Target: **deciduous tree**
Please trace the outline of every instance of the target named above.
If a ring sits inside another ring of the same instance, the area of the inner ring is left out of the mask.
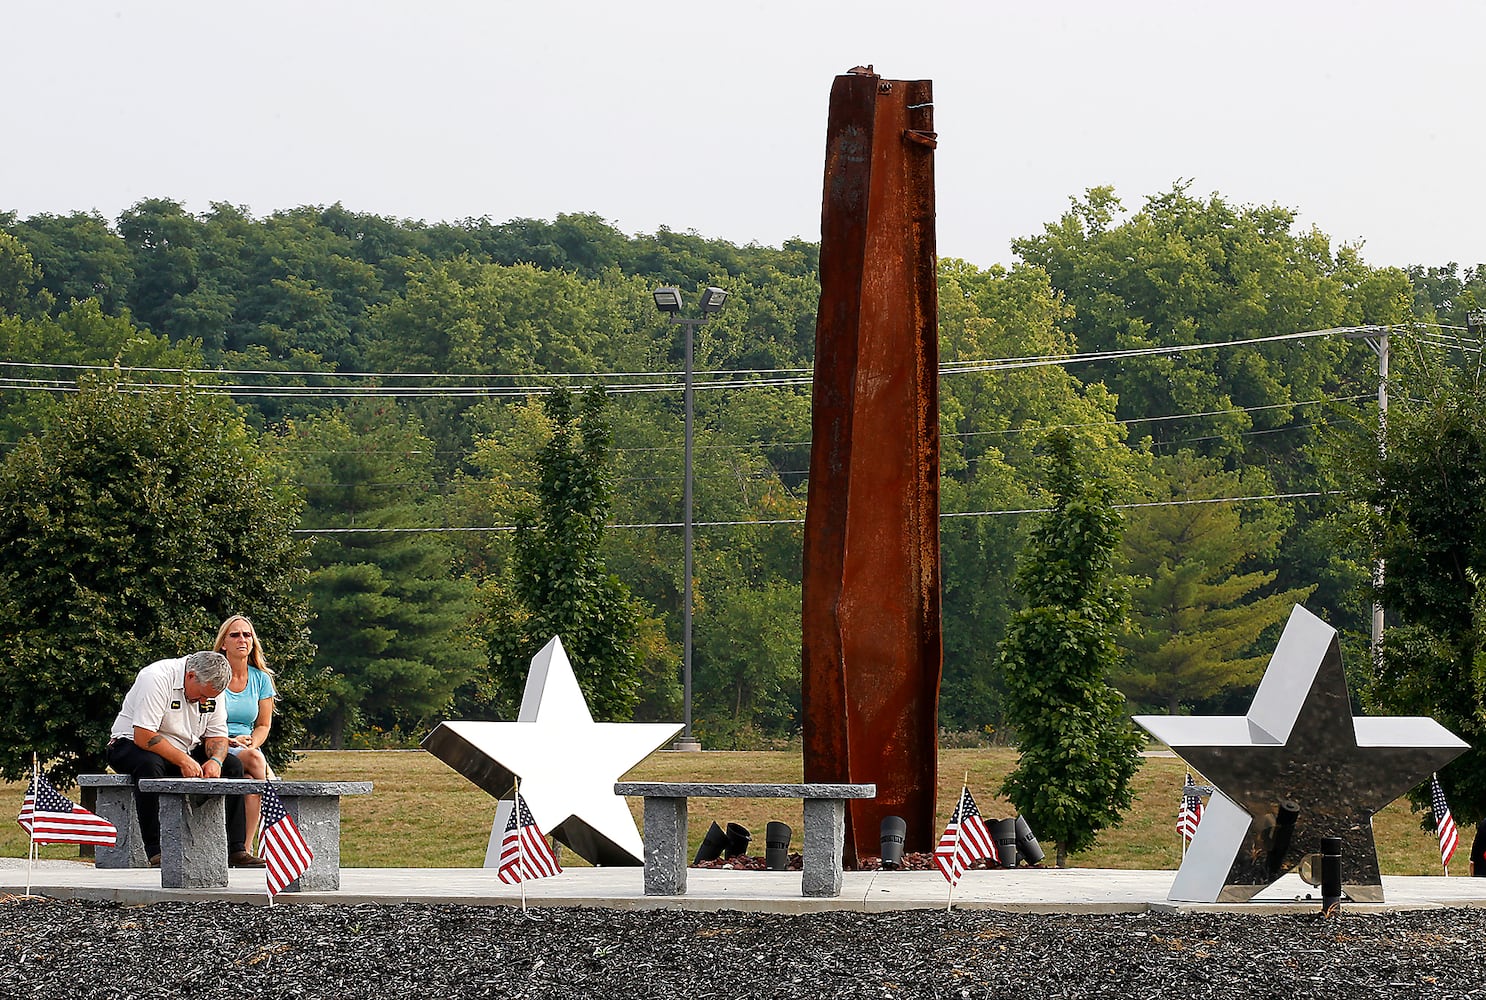
[[[7,637],[0,650],[0,774],[13,781],[29,773],[33,750],[63,779],[102,766],[111,723],[138,670],[154,660],[209,648],[220,620],[233,613],[251,614],[273,657],[282,697],[268,751],[280,763],[290,755],[323,693],[309,663],[305,602],[299,593],[304,545],[291,537],[299,505],[269,470],[231,402],[182,386],[137,392],[115,377],[87,378],[47,432],[21,441],[0,468],[0,633]]]
[[[1126,627],[1125,599],[1114,580],[1114,555],[1119,533],[1119,516],[1101,485],[1086,476],[1068,432],[1057,431],[1047,438],[1054,509],[1042,517],[1020,562],[1017,582],[1027,606],[1013,615],[1001,648],[1007,717],[1017,731],[1020,760],[1001,788],[1042,838],[1055,841],[1059,867],[1065,864],[1068,853],[1092,846],[1100,830],[1118,824],[1132,801],[1130,781],[1137,767],[1141,738],[1129,722],[1123,697],[1107,681],[1120,659],[1117,637]]]

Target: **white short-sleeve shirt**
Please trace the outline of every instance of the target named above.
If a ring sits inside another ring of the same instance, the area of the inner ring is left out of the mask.
[[[126,697],[111,730],[111,737],[133,739],[135,726],[159,733],[187,754],[206,737],[227,736],[226,701],[221,697],[196,704],[187,702],[184,687],[186,657],[157,661],[141,670]]]

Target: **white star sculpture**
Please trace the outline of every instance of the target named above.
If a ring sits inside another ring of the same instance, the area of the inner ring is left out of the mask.
[[[485,865],[494,868],[517,782],[539,828],[594,865],[640,866],[644,856],[643,842],[624,798],[613,793],[615,783],[630,769],[681,732],[681,724],[595,723],[558,636],[554,638],[533,658],[517,722],[442,722],[421,744],[427,750],[493,796],[504,801],[498,806]]]

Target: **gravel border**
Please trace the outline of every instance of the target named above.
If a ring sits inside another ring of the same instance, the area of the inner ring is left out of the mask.
[[[824,912],[795,916],[731,911],[543,909],[402,904],[246,906],[217,902],[128,905],[11,897],[0,905],[0,996],[26,1000],[148,1000],[233,998],[572,997],[624,1000],[651,997],[729,1000],[776,998],[1049,998],[1103,996],[1135,998],[1227,997],[1486,997],[1486,908],[1337,916],[1158,913],[1115,915],[1035,915],[989,911]]]

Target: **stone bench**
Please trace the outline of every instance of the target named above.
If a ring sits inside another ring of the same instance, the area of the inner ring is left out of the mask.
[[[876,796],[876,784],[752,784],[620,782],[613,787],[617,795],[644,797],[644,894],[649,895],[685,895],[688,859],[687,799],[691,797],[710,798],[799,798],[804,802],[802,895],[813,897],[834,897],[840,894],[843,872],[842,861],[845,843],[845,807],[847,799],[872,798]]]
[[[228,883],[228,864],[225,834],[225,795],[261,794],[268,782],[250,779],[162,778],[140,780],[141,791],[159,794],[161,838],[161,884],[163,888],[198,888],[225,887]],[[311,781],[280,781],[271,783],[314,855],[309,868],[285,890],[334,890],[339,888],[340,796],[371,793],[373,784],[368,781],[327,782]],[[133,822],[133,838],[138,842],[137,821],[133,817],[133,797],[130,789],[128,820]],[[81,776],[120,779],[127,787],[132,780],[127,775]],[[118,787],[115,782],[93,784],[100,792]],[[122,831],[124,827],[113,817],[106,816]]]
[[[92,845],[91,852],[95,860],[95,867],[101,869],[143,868],[148,866],[136,813],[132,777],[123,774],[79,774],[76,780],[81,790],[80,805],[112,823],[119,833],[116,846]],[[89,852],[85,844],[83,851],[84,857]]]

